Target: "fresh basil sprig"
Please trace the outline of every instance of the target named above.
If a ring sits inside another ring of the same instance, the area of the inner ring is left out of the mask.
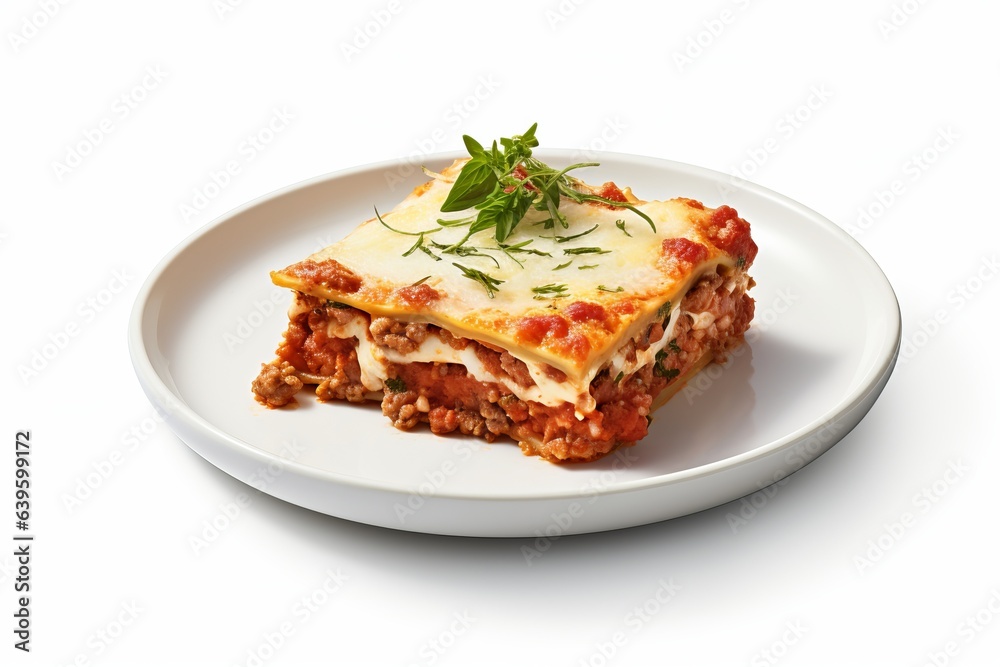
[[[576,202],[594,201],[618,208],[627,208],[646,220],[655,233],[655,225],[647,215],[629,203],[616,201],[577,189],[578,181],[566,175],[572,170],[598,164],[594,163],[579,163],[557,170],[532,157],[532,148],[538,146],[536,122],[525,133],[508,138],[502,138],[488,149],[467,134],[462,137],[471,157],[460,172],[441,208],[441,212],[454,212],[475,208],[479,211],[470,225],[469,235],[493,228],[495,239],[500,243],[506,241],[531,207],[549,214],[545,228],[550,228],[556,222],[566,229],[569,223],[559,209],[561,198],[566,197]]]

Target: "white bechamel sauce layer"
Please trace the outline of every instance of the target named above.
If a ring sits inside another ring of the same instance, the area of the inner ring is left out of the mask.
[[[388,377],[388,364],[423,362],[451,363],[463,365],[469,374],[478,381],[495,383],[505,387],[520,399],[556,407],[566,401],[576,405],[581,397],[572,384],[557,382],[547,375],[540,365],[526,362],[530,373],[536,384],[527,387],[489,372],[478,357],[472,344],[460,350],[450,346],[433,333],[429,333],[423,342],[412,352],[405,354],[375,344],[371,339],[366,318],[359,315],[342,324],[335,321],[328,322],[326,335],[337,338],[358,340],[357,353],[361,374],[361,382],[371,391],[383,390],[385,381]],[[589,406],[588,412],[593,410],[595,406]]]
[[[370,391],[381,391],[388,376],[388,363],[401,364],[419,362],[461,364],[476,381],[495,383],[505,387],[519,399],[556,407],[566,402],[574,404],[577,418],[582,419],[596,408],[596,403],[590,393],[590,383],[599,370],[594,370],[584,386],[580,387],[571,381],[559,382],[550,377],[539,363],[525,362],[535,384],[531,386],[523,386],[508,378],[501,378],[486,369],[471,344],[462,349],[456,349],[431,332],[413,352],[406,354],[377,345],[371,340],[367,320],[364,316],[357,316],[342,324],[331,320],[327,327],[327,336],[343,339],[355,339],[362,384]],[[612,378],[621,373],[626,377],[643,367],[654,362],[657,354],[669,344],[676,323],[685,312],[674,310],[661,338],[644,350],[635,350],[635,360],[630,362],[621,351],[613,356],[609,368]]]

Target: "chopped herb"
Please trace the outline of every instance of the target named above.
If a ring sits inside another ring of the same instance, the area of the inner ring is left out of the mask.
[[[623,378],[624,376],[624,372],[620,371],[617,375],[614,380],[614,384],[618,384]]]
[[[555,220],[551,217],[546,218],[533,223],[533,225],[543,225],[543,229],[548,230],[554,228]]]
[[[432,276],[428,275],[415,282],[410,285],[414,287],[422,284],[431,278],[431,277]],[[441,258],[436,258],[439,259]]]
[[[654,233],[657,231],[655,225],[650,217],[630,203],[608,199],[594,194],[583,193],[578,191],[567,193],[567,196],[577,202],[584,201],[593,201],[602,203],[614,208],[626,208],[645,220],[649,225]]]
[[[654,375],[665,378],[669,380],[679,375],[679,369],[673,368],[665,368],[662,363],[667,354],[663,349],[656,353],[655,364],[653,368]]]
[[[558,243],[562,243],[570,241],[579,238],[588,234],[596,230],[600,226],[596,224],[588,230],[574,235],[566,236],[561,236],[557,235],[553,236],[546,236],[542,238],[554,239]]]
[[[576,248],[568,248],[563,250],[565,255],[599,254],[607,254],[611,252],[610,250],[604,250],[598,247],[580,247]]]
[[[405,231],[394,228],[387,224],[380,215],[375,207],[375,214],[380,223],[389,230],[399,234],[413,236],[417,236],[422,239],[423,235],[440,231],[441,228],[433,228],[429,230],[410,232]]]
[[[516,244],[509,244],[499,243],[498,247],[505,252],[508,253],[512,252],[532,254],[540,256],[551,257],[551,253],[527,247],[529,245],[533,242],[533,239],[529,239]]]
[[[622,231],[628,238],[633,236],[627,231],[626,227],[626,223],[624,219],[618,219],[615,223],[616,227]]]
[[[494,298],[497,291],[499,291],[499,285],[506,281],[496,279],[476,269],[472,269],[456,263],[452,264],[460,269],[465,277],[480,283],[485,288],[487,293],[490,298]]]
[[[403,393],[407,391],[407,387],[405,381],[397,377],[390,378],[387,378],[384,382],[385,387],[392,393]]]
[[[681,351],[681,349],[677,343],[677,339],[675,338],[668,342],[668,347],[672,352],[676,353]]]
[[[553,270],[560,270],[566,268],[572,264],[574,260],[569,260],[569,261],[559,265],[554,268]]]
[[[535,299],[558,298],[568,296],[567,291],[567,285],[563,284],[549,284],[537,287],[533,287],[531,291],[535,294]]]
[[[441,259],[437,257],[423,244],[424,240],[424,233],[418,234],[418,237],[414,244],[406,251],[401,256],[407,257],[419,249],[437,260]]]
[[[325,304],[327,307],[331,307],[337,309],[345,309],[353,307],[344,303],[331,300],[327,300]]]
[[[746,259],[744,256],[740,256],[737,260],[736,265],[738,269],[742,269],[744,268],[746,263]]]
[[[513,253],[520,253],[531,254],[541,256],[551,257],[551,253],[546,252],[531,248],[525,247],[532,243],[533,239],[529,239],[516,244],[512,244],[498,243],[498,248],[506,254],[513,261],[523,268],[523,263],[515,257]]]
[[[461,256],[471,256],[484,257],[492,261],[496,266],[496,268],[500,268],[500,263],[492,256],[479,251],[480,249],[473,247],[461,245],[447,245],[431,241],[432,245],[444,254],[455,254]]]
[[[440,219],[436,220],[438,224],[443,227],[457,227],[469,225],[476,219],[473,217],[464,217],[451,220]]]
[[[419,249],[432,258],[436,261],[441,261],[442,258],[434,254],[428,247],[424,246],[420,246]]]
[[[618,286],[614,288],[610,288],[603,285],[598,285],[597,289],[604,292],[617,293],[625,291],[622,286]]]
[[[667,301],[658,309],[657,314],[657,318],[662,320],[668,318],[671,312],[672,305],[670,301]]]
[[[582,265],[578,267],[578,270],[584,270],[597,268],[600,265],[594,264],[590,265]]]

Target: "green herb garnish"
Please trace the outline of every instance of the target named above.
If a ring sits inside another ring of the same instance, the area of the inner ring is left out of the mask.
[[[658,309],[657,314],[657,318],[662,320],[668,318],[671,312],[672,305],[670,301],[667,301]]]
[[[536,295],[534,299],[559,298],[568,296],[567,291],[568,287],[564,284],[549,284],[532,288],[532,292]]]
[[[579,238],[588,234],[596,230],[600,226],[596,224],[588,230],[576,234],[568,236],[561,236],[559,235],[542,237],[545,238],[554,239],[558,243],[562,243],[570,241]]]
[[[452,264],[460,269],[465,277],[475,281],[483,285],[486,290],[489,297],[494,298],[500,284],[506,281],[496,279],[476,269],[466,267],[457,263]]]
[[[433,233],[440,231],[440,227],[427,230],[411,232],[400,230],[393,227],[386,223],[377,210],[377,208],[374,208],[376,217],[381,224],[389,230],[399,234],[422,237],[424,235]]]
[[[386,378],[384,385],[391,393],[403,393],[407,391],[407,387],[405,382],[403,379],[396,377]]]
[[[528,239],[516,244],[512,244],[498,243],[498,248],[502,251],[513,261],[523,268],[523,263],[513,255],[520,253],[537,255],[540,256],[551,257],[551,253],[531,248],[525,247],[533,242],[533,239]]]
[[[616,227],[622,231],[628,238],[633,236],[627,231],[626,227],[626,223],[624,219],[618,219],[615,223]]]
[[[512,244],[498,243],[498,247],[506,253],[509,254],[513,252],[532,254],[540,256],[551,257],[551,253],[531,248],[525,247],[532,243],[534,239],[528,239],[516,244]]]
[[[532,149],[538,146],[536,122],[523,134],[500,139],[500,146],[495,140],[489,150],[467,134],[462,137],[470,156],[441,207],[441,212],[452,212],[475,208],[479,211],[470,227],[472,233],[492,228],[497,242],[504,242],[531,208],[548,213],[549,219],[541,221],[548,230],[558,223],[566,229],[569,223],[559,209],[561,198],[565,197],[576,202],[594,201],[618,208],[626,208],[645,219],[655,232],[655,225],[649,217],[629,203],[615,201],[579,190],[579,181],[567,175],[571,171],[578,168],[597,165],[597,163],[579,163],[557,170],[532,157]]]
[[[663,361],[668,354],[663,350],[660,350],[655,357],[655,364],[653,368],[654,375],[665,378],[669,380],[679,375],[679,369],[673,368],[665,368],[663,365]]]
[[[427,247],[421,245],[419,249],[436,261],[440,261],[443,259],[436,255]]]
[[[469,256],[484,257],[490,260],[495,264],[496,268],[501,268],[498,260],[491,255],[481,252],[479,248],[461,245],[452,245],[450,246],[432,241],[431,244],[444,254],[455,254],[464,257]]]
[[[624,289],[621,285],[614,288],[610,288],[606,286],[602,285],[598,285],[597,289],[600,291],[612,293],[619,293],[624,291]]]
[[[418,249],[428,254],[436,260],[440,260],[440,258],[436,257],[427,247],[423,245],[425,233],[421,233],[417,235],[417,239],[413,245],[401,255],[406,257],[412,254]]]

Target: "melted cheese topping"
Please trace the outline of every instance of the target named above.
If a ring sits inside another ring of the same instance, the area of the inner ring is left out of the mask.
[[[520,398],[555,406],[565,401],[575,404],[580,417],[595,408],[588,387],[602,367],[627,375],[652,361],[671,339],[670,332],[681,313],[676,309],[662,338],[628,362],[621,351],[625,343],[642,335],[657,318],[657,310],[669,300],[676,305],[701,274],[736,266],[736,259],[709,242],[706,230],[712,211],[690,200],[631,201],[655,222],[656,230],[631,210],[562,200],[559,206],[569,225],[545,229],[546,213],[530,210],[505,243],[521,249],[503,252],[490,229],[474,235],[463,244],[478,254],[454,254],[443,251],[463,240],[469,225],[449,226],[437,223],[476,215],[476,210],[442,214],[441,207],[464,161],[457,161],[381,217],[391,230],[372,217],[345,238],[310,256],[308,260],[271,274],[274,283],[315,296],[342,302],[376,316],[434,324],[460,337],[480,341],[505,350],[525,363],[536,384],[529,388],[503,383]],[[477,380],[496,382],[471,350],[455,350],[432,335],[414,353],[405,355],[372,344],[362,319],[339,327],[329,335],[357,339],[363,384],[375,392],[386,378],[385,362],[425,361],[462,363]],[[697,261],[664,254],[663,240],[685,238],[698,248]],[[438,298],[413,306],[396,290],[417,284],[428,285]],[[335,288],[335,281],[315,272],[318,265],[347,271],[353,288]],[[459,265],[491,277],[496,287],[492,296],[482,284],[467,277]],[[573,318],[568,307],[578,303],[603,314],[600,319]],[[524,329],[536,319],[551,324],[555,317],[554,329],[533,338]],[[566,373],[566,382],[555,382],[545,371],[547,365]],[[560,298],[544,293],[543,286],[558,286]],[[712,322],[696,315],[695,326],[707,326]]]

